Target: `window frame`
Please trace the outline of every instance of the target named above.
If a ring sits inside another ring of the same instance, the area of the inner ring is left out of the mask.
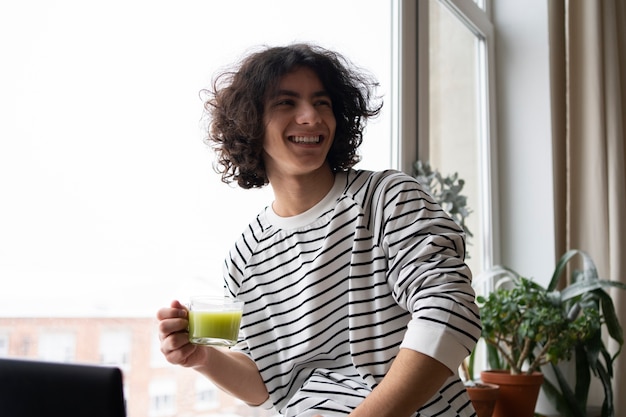
[[[392,91],[394,95],[394,111],[392,115],[392,125],[396,127],[393,136],[396,143],[392,145],[392,156],[395,167],[409,174],[413,174],[413,163],[422,155],[428,155],[429,121],[429,47],[429,1],[394,0],[394,26],[392,56]],[[483,238],[483,261],[481,267],[485,270],[500,262],[500,236],[497,193],[498,187],[497,141],[496,136],[497,128],[495,62],[495,31],[491,16],[491,0],[484,0],[484,10],[477,3],[458,0],[438,0],[456,16],[477,36],[481,39],[478,59],[481,63],[479,85],[480,108],[479,133],[481,138],[479,151],[481,203],[483,208],[481,221]]]

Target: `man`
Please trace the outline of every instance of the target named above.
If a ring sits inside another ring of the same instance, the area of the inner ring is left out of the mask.
[[[366,120],[377,115],[382,105],[371,105],[374,82],[337,54],[319,47],[301,44],[266,49],[248,56],[237,69],[218,77],[204,106],[211,119],[207,138],[216,150],[223,180],[248,188],[271,185],[275,198],[271,205],[262,210],[241,235],[225,261],[224,276],[227,293],[245,302],[239,344],[227,351],[188,343],[186,308],[177,301],[158,311],[161,350],[171,363],[194,368],[227,392],[250,404],[274,407],[284,416],[400,417],[405,416],[471,416],[474,411],[456,371],[460,363],[472,350],[480,334],[480,322],[471,284],[471,273],[464,261],[465,243],[462,231],[412,177],[395,171],[373,172],[354,170]]]

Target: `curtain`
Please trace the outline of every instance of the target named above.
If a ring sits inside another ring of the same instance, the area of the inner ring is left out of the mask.
[[[626,101],[626,0],[548,0],[550,15],[550,37],[552,90],[553,134],[555,197],[556,252],[559,256],[568,249],[576,248],[586,251],[594,258],[600,277],[626,282]],[[614,371],[614,402],[616,411],[626,410],[626,352],[618,357]],[[626,291],[611,291],[622,326],[626,329]],[[608,346],[615,351],[616,346]]]

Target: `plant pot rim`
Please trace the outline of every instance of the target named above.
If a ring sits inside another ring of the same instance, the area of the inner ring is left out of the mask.
[[[512,374],[506,370],[485,370],[481,372],[481,380],[484,382],[500,385],[509,385],[511,380],[517,380],[516,384],[528,385],[541,384],[544,378],[543,373],[536,371],[530,374],[522,373],[524,374]]]
[[[494,374],[504,374],[516,376],[520,375],[522,376],[526,376],[543,375],[543,373],[539,371],[533,371],[533,372],[529,374],[525,372],[524,372],[520,374],[512,374],[509,370],[497,369],[489,369],[487,370],[483,370],[482,369],[481,374],[485,373]]]
[[[499,389],[499,385],[493,383],[489,383],[482,381],[476,380],[478,381],[474,381],[473,380],[474,384],[466,384],[465,387],[467,389],[480,389],[478,390],[485,389]]]

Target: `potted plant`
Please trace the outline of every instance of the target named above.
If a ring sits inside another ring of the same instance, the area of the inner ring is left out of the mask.
[[[588,254],[578,250],[570,250],[562,256],[556,266],[549,284],[545,287],[505,267],[497,267],[487,273],[485,277],[505,276],[495,290],[487,295],[477,297],[483,326],[482,337],[487,346],[488,360],[491,370],[481,372],[481,379],[486,382],[497,381],[501,391],[494,416],[533,416],[539,386],[533,389],[534,400],[525,400],[526,404],[533,404],[530,410],[521,415],[523,403],[514,405],[512,410],[506,409],[508,403],[525,390],[517,390],[515,394],[510,394],[504,378],[518,379],[534,377],[544,383],[544,390],[559,412],[565,416],[585,417],[591,372],[601,379],[605,394],[602,417],[614,417],[611,382],[612,376],[612,365],[616,355],[610,355],[602,339],[602,328],[621,346],[623,342],[622,330],[610,297],[604,289],[608,287],[626,288],[622,283],[599,279],[595,266]],[[583,259],[583,269],[574,272],[572,282],[560,291],[557,287],[562,274],[568,264],[577,254]],[[556,365],[574,357],[577,369],[576,385],[573,390]],[[558,381],[557,386],[544,379],[540,369],[544,364],[554,367]]]
[[[478,417],[492,417],[500,390],[498,385],[484,382],[473,378],[473,375],[471,361],[465,360],[460,367],[465,386],[477,416]],[[473,359],[473,356],[469,357]]]
[[[563,255],[556,267],[547,290],[559,295],[563,305],[572,315],[580,311],[596,310],[600,316],[602,327],[586,340],[577,342],[574,349],[575,367],[575,384],[573,388],[555,363],[550,364],[558,380],[556,386],[546,379],[543,388],[549,398],[563,416],[586,417],[587,402],[592,373],[600,380],[604,393],[604,397],[601,412],[602,417],[615,417],[612,386],[613,370],[613,362],[620,353],[624,342],[622,329],[612,300],[606,289],[611,287],[626,290],[626,285],[620,282],[599,279],[597,269],[591,257],[585,252],[578,250],[570,250]],[[582,269],[574,270],[570,284],[558,292],[557,286],[568,262],[577,258],[582,261]],[[603,338],[603,332],[615,341],[618,348],[614,354],[610,353]]]
[[[483,274],[483,280],[501,275],[508,276],[509,291],[520,285],[533,290],[528,294],[518,290],[519,301],[524,303],[524,296],[535,297],[545,306],[548,299],[552,307],[545,308],[542,313],[553,312],[545,321],[535,316],[533,321],[530,312],[538,312],[542,307],[526,309],[526,323],[515,331],[502,325],[502,334],[512,334],[524,338],[523,349],[511,347],[513,366],[505,360],[504,352],[492,344],[487,344],[489,366],[494,370],[505,370],[507,374],[515,374],[517,369],[521,375],[540,371],[543,366],[551,366],[557,379],[556,384],[540,375],[543,391],[563,417],[585,417],[592,374],[601,381],[604,392],[601,417],[614,417],[612,383],[613,373],[613,363],[623,344],[623,335],[612,300],[605,289],[611,287],[626,289],[626,285],[617,282],[599,279],[595,264],[589,255],[579,250],[570,250],[561,257],[556,266],[549,284],[545,288],[509,269],[499,266]],[[467,206],[467,197],[461,194],[465,182],[456,174],[444,176],[426,162],[418,160],[414,165],[414,176],[443,208],[464,230],[468,241],[473,235],[464,222],[471,211]],[[467,362],[463,362],[462,371],[470,395],[485,382],[473,378],[474,351]],[[582,259],[582,269],[573,272],[570,284],[560,290],[561,278],[568,265],[574,258]],[[538,329],[558,328],[559,324],[566,325],[567,338],[554,342],[554,335],[549,343],[544,337],[546,333]],[[558,365],[574,357],[576,378],[574,387],[563,374]],[[603,330],[619,345],[618,352],[611,356],[602,338]],[[487,310],[485,306],[489,296],[478,296],[484,327]],[[488,328],[483,330],[483,340],[487,341],[486,332],[496,331]],[[515,303],[508,303],[514,312]],[[568,319],[561,323],[563,317]],[[505,414],[510,417],[514,414]]]

